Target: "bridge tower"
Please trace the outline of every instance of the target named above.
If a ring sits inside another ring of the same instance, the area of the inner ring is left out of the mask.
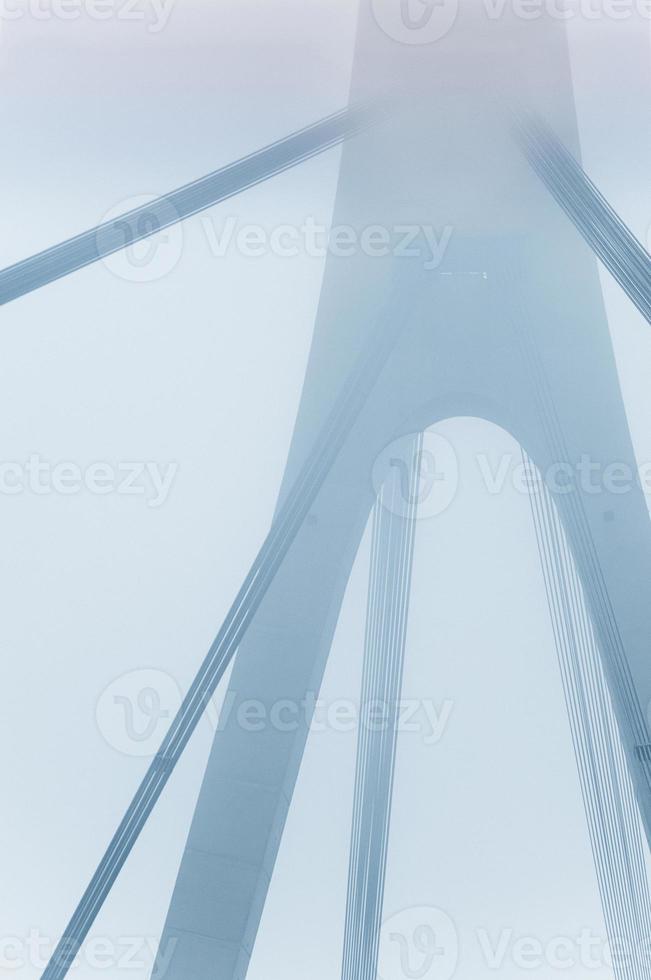
[[[405,225],[453,230],[443,261],[437,268],[424,268],[422,248],[413,256],[366,254],[328,258],[303,394],[280,498],[284,499],[313,444],[350,367],[387,311],[400,322],[397,341],[312,509],[273,582],[238,653],[230,683],[234,706],[251,698],[269,706],[283,698],[298,703],[320,686],[348,576],[376,497],[372,468],[386,446],[452,416],[471,415],[490,420],[512,433],[543,473],[559,464],[578,473],[582,459],[636,466],[602,300],[596,258],[527,164],[513,137],[513,117],[522,107],[540,114],[579,159],[572,84],[564,23],[548,16],[522,20],[507,8],[493,20],[482,3],[400,4],[398,0],[362,0],[351,99],[366,99],[394,87],[402,92],[400,108],[388,121],[345,145],[333,223],[393,230]],[[296,731],[245,731],[232,722],[216,735],[169,911],[162,944],[177,940],[168,980],[241,980],[246,974],[307,737],[307,724]],[[647,835],[651,836],[651,740],[645,713],[651,698],[651,671],[648,666],[651,608],[646,592],[651,581],[651,529],[643,492],[592,495],[574,481],[556,501],[582,582]]]

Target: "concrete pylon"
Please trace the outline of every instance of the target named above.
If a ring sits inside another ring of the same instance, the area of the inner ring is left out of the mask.
[[[579,472],[584,457],[604,467],[614,462],[636,467],[593,255],[525,162],[512,138],[512,112],[518,103],[539,112],[577,157],[579,152],[564,23],[547,15],[524,20],[508,9],[494,19],[480,3],[361,0],[352,97],[360,100],[393,86],[404,87],[402,106],[387,124],[344,146],[334,220],[362,231],[377,225],[392,238],[388,255],[368,248],[348,258],[328,258],[309,363],[282,496],[308,453],[347,372],[389,300],[399,294],[403,322],[399,340],[306,521],[274,581],[237,656],[230,684],[234,720],[241,702],[254,699],[269,707],[281,699],[299,703],[320,685],[348,576],[374,501],[372,468],[387,444],[451,416],[474,415],[495,422],[516,436],[541,471]],[[297,731],[245,731],[232,720],[216,736],[169,911],[161,946],[177,941],[167,980],[241,980],[246,974],[307,737],[306,723]],[[651,750],[645,710],[651,700],[650,637],[651,530],[644,496],[638,487],[626,494],[585,492],[578,479],[558,502],[583,582],[647,834],[651,835]],[[437,266],[426,236],[433,231],[448,247]],[[404,228],[422,229],[405,256]]]

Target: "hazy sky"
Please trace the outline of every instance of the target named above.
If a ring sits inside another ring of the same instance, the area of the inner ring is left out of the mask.
[[[145,494],[0,494],[3,665],[0,938],[55,937],[61,932],[148,762],[116,750],[115,735],[97,725],[96,708],[108,684],[127,672],[151,668],[187,686],[269,525],[297,407],[324,266],[320,258],[215,254],[215,238],[228,225],[330,222],[339,155],[333,151],[189,222],[160,251],[172,271],[151,283],[125,281],[101,263],[2,309],[0,400],[3,420],[0,460],[119,464],[140,460],[175,471],[171,489],[161,507]],[[460,458],[461,490],[445,514],[419,523],[405,691],[450,711],[443,739],[432,744],[416,733],[401,738],[385,914],[423,906],[441,909],[454,921],[460,937],[462,977],[489,975],[477,934],[576,938],[583,928],[604,932],[528,502],[511,488],[491,496],[479,477],[476,454],[519,453],[510,436],[478,420],[460,419],[441,426]],[[355,3],[342,0],[220,0],[178,0],[163,30],[151,34],[145,21],[16,20],[0,26],[3,222],[0,255],[2,266],[97,223],[108,211],[144,194],[163,193],[341,106],[346,101],[355,29]],[[311,735],[249,974],[251,980],[331,980],[340,968],[356,735],[332,730]],[[644,240],[651,225],[650,148],[636,128],[648,124],[648,92],[640,90],[650,39],[627,34],[622,25],[576,22],[571,30],[585,164],[632,229]],[[122,949],[128,938],[160,935],[211,740],[211,725],[203,722],[92,932]],[[639,461],[651,461],[651,331],[604,275],[604,291],[626,404]],[[328,702],[359,696],[369,536],[354,569],[321,695]],[[86,961],[75,977],[146,977],[149,968],[96,970]],[[28,963],[5,974],[28,980],[41,972]],[[500,975],[520,975],[507,952]],[[546,965],[535,976],[555,976]]]

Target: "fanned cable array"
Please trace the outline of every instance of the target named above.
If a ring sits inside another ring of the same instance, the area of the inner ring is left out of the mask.
[[[606,651],[611,667],[608,678],[618,705],[618,723],[626,729],[636,748],[635,764],[639,766],[647,788],[651,792],[651,753],[649,749],[646,719],[637,695],[623,641],[588,520],[580,490],[575,480],[557,500],[565,529],[580,576],[600,649]],[[540,353],[527,327],[527,311],[522,301],[518,278],[513,267],[504,279],[512,299],[515,320],[513,324],[538,421],[547,461],[561,465],[566,473],[576,473],[576,467],[568,448]]]
[[[388,110],[388,101],[377,100],[343,109],[247,156],[144,205],[0,271],[0,306],[149,237],[179,222],[318,155],[375,125],[385,117]]]
[[[530,164],[589,245],[649,323],[651,323],[651,257],[636,237],[617,214],[574,157],[550,128],[538,117],[522,116],[516,128],[517,137]]]
[[[373,514],[372,546],[368,598],[360,716],[362,720],[358,741],[342,970],[342,980],[376,980],[388,849],[398,730],[399,704],[402,686],[418,498],[418,489],[423,437],[413,436],[408,452],[410,475],[407,500],[402,499],[403,489],[401,480],[389,478],[381,489]],[[383,708],[382,725],[372,725],[370,715],[378,704]]]
[[[523,452],[524,465],[529,475],[529,486],[538,486],[539,492],[531,494],[532,512],[552,623],[586,814],[607,930],[613,956],[613,969],[617,980],[645,980],[648,976],[647,952],[651,933],[651,904],[639,812],[586,600],[559,514],[549,491],[540,478],[536,480],[532,460]]]
[[[645,955],[651,935],[651,906],[640,824],[640,812],[620,729],[623,722],[639,748],[647,743],[646,723],[636,693],[622,640],[578,486],[571,484],[554,500],[541,477],[536,481],[532,461],[523,453],[532,493],[532,508],[583,797],[608,935],[614,949],[624,948],[628,956],[616,957],[616,980],[641,980],[649,976]],[[566,473],[575,472],[540,353],[529,328],[514,268],[510,270],[509,285],[517,320],[516,331],[523,365],[538,416],[545,461],[564,464]],[[606,651],[613,672],[606,679],[602,651]],[[650,768],[642,766],[648,783]],[[619,699],[616,711],[613,697]]]

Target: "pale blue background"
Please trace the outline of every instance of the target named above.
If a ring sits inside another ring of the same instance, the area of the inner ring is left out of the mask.
[[[2,309],[0,372],[1,459],[21,460],[35,451],[50,459],[176,461],[180,471],[166,506],[149,511],[139,497],[0,497],[3,692],[0,728],[2,874],[0,880],[0,935],[25,936],[32,927],[53,937],[62,930],[147,764],[109,748],[95,725],[95,704],[109,681],[128,669],[157,666],[188,684],[269,524],[295,416],[319,292],[322,263],[314,258],[212,258],[197,218],[185,223],[183,256],[173,273],[152,285],[123,282],[100,264]],[[450,728],[441,745],[425,747],[416,735],[401,740],[386,902],[387,914],[412,905],[436,904],[453,916],[463,937],[462,975],[478,978],[490,972],[476,958],[475,929],[510,929],[542,939],[603,927],[528,504],[512,490],[491,497],[477,478],[475,453],[518,452],[509,437],[484,423],[460,419],[442,427],[461,458],[462,490],[448,512],[419,526],[405,694],[455,702]],[[2,227],[0,258],[3,266],[97,223],[108,209],[133,195],[164,192],[341,106],[346,100],[354,38],[355,5],[343,0],[222,0],[219,5],[179,0],[164,33],[149,36],[142,23],[6,23],[0,28]],[[340,966],[355,737],[332,732],[311,737],[250,971],[250,980],[332,980]],[[651,222],[649,183],[648,92],[641,87],[649,40],[613,22],[572,25],[573,60],[586,167],[642,240]],[[210,743],[211,729],[202,724],[93,931],[101,936],[156,936],[160,934]],[[263,225],[330,219],[339,155],[334,151],[213,211]],[[651,461],[651,331],[605,276],[604,288],[620,375],[638,458]],[[326,678],[326,699],[358,696],[368,540],[355,567]],[[479,806],[486,816],[482,839],[471,837],[463,814]],[[39,974],[27,969],[11,974],[22,980]]]

